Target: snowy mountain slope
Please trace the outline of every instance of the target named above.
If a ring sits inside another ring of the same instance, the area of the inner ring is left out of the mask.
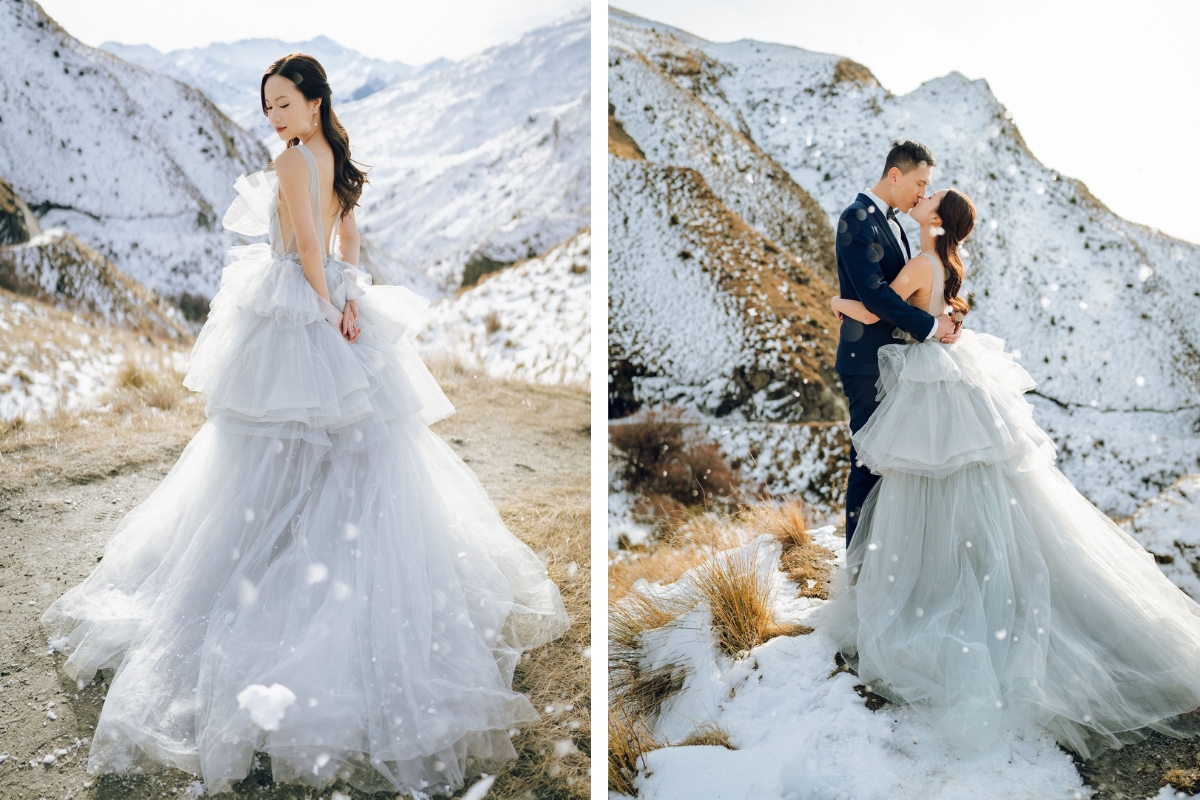
[[[215,291],[225,249],[238,240],[220,227],[220,217],[235,194],[232,185],[238,175],[266,167],[267,152],[252,136],[236,126],[196,89],[87,46],[74,39],[31,0],[11,0],[0,7],[0,47],[7,65],[0,72],[0,172],[36,213],[43,228],[64,227],[113,262],[124,272],[167,296],[177,297],[186,292],[209,296]]]
[[[485,277],[480,283],[435,303],[430,309],[428,323],[416,342],[426,356],[453,355],[467,365],[480,365],[489,375],[549,384],[586,385],[590,375],[590,231],[584,231],[540,257],[531,259]]]
[[[614,10],[610,15],[610,32],[622,47],[636,51],[711,112],[751,140],[819,203],[831,221],[860,189],[876,181],[890,140],[907,135],[930,144],[939,160],[933,189],[954,185],[972,195],[981,216],[976,234],[966,248],[967,290],[974,293],[975,308],[966,325],[1005,338],[1040,385],[1033,400],[1038,420],[1060,444],[1060,467],[1104,511],[1122,516],[1200,465],[1200,404],[1196,400],[1200,377],[1200,248],[1116,217],[1080,183],[1052,172],[1030,153],[1005,109],[981,81],[971,82],[954,72],[901,97],[885,91],[864,67],[837,56],[750,41],[717,44]]]
[[[798,260],[754,231],[719,201],[698,173],[693,170],[609,156],[609,306],[610,408],[667,402],[687,405],[719,418],[736,412],[736,418],[809,421],[845,417],[845,404],[832,371],[834,317],[827,304],[830,286],[809,273]]]
[[[703,68],[686,54],[676,59],[659,58],[660,66],[651,63],[645,55],[623,45],[621,26],[610,27],[609,97],[615,116],[649,161],[693,168],[702,175],[714,195],[752,227],[805,262],[811,270],[830,283],[837,279],[832,232],[818,204],[792,181],[791,177],[752,141],[707,108],[692,93],[673,81],[689,79]]]
[[[589,123],[590,83],[590,16],[586,9],[446,68],[383,89],[362,100],[334,105],[350,133],[355,158],[372,166],[357,217],[364,234],[406,266],[427,273],[446,289],[460,285],[464,263],[474,254],[505,262],[531,257],[571,237],[590,223]]]
[[[1145,504],[1122,526],[1145,548],[1154,554],[1161,570],[1181,589],[1194,599],[1200,599],[1200,475],[1190,475],[1180,480]]]
[[[262,113],[259,92],[261,77],[266,68],[279,57],[294,52],[302,52],[313,56],[321,62],[335,91],[335,100],[347,102],[363,98],[381,89],[414,76],[441,68],[453,63],[442,59],[417,68],[401,62],[367,57],[324,36],[301,42],[290,42],[269,38],[244,39],[229,43],[219,42],[200,47],[173,50],[164,53],[148,45],[133,45],[110,41],[100,44],[101,48],[123,59],[187,83],[199,89],[236,123],[259,136],[274,135]]]
[[[0,248],[0,287],[66,309],[79,309],[99,317],[109,324],[131,328],[152,336],[184,341],[191,340],[191,329],[180,310],[117,269],[111,262],[64,229],[50,229],[19,245]]]

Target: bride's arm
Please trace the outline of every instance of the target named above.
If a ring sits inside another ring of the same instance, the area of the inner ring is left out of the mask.
[[[288,148],[275,159],[275,170],[278,176],[283,198],[288,210],[304,275],[318,296],[329,303],[330,297],[324,271],[324,253],[313,215],[310,197],[308,166],[298,148]]]
[[[847,316],[865,324],[872,324],[879,321],[880,317],[867,310],[863,303],[836,296],[831,299],[831,307],[840,315]]]
[[[361,241],[354,214],[354,209],[352,208],[342,216],[339,226],[338,233],[339,249],[342,256],[342,260],[356,267],[360,265],[360,249]]]

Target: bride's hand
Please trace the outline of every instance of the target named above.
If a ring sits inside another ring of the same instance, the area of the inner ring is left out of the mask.
[[[354,343],[358,337],[360,331],[356,324],[359,317],[357,298],[347,301],[343,313],[340,330],[344,338],[348,341]]]
[[[831,298],[831,305],[839,322],[844,321],[844,317],[843,313],[838,310],[835,305],[835,302],[841,298],[837,296]]]

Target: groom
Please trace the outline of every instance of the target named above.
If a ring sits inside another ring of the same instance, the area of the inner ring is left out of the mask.
[[[847,317],[843,317],[835,365],[849,406],[851,432],[858,432],[878,407],[876,381],[879,376],[878,351],[883,345],[899,343],[901,330],[909,333],[920,343],[933,336],[943,343],[954,343],[960,336],[958,328],[948,315],[936,317],[906,303],[888,286],[914,254],[895,214],[910,212],[924,197],[937,161],[926,145],[904,139],[893,142],[880,180],[871,188],[863,190],[839,218],[836,236],[836,255],[841,297],[860,301],[881,320],[869,326]],[[847,545],[853,536],[863,502],[879,477],[857,463],[857,452],[851,447],[851,466],[845,498]]]

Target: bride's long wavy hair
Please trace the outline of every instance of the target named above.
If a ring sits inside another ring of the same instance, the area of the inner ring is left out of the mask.
[[[942,198],[937,209],[943,231],[937,238],[935,248],[938,256],[948,272],[944,285],[944,297],[946,304],[955,310],[966,314],[969,310],[968,302],[958,295],[962,285],[964,274],[964,269],[959,252],[959,245],[969,237],[973,230],[977,217],[976,209],[968,196],[954,189],[949,189]]]
[[[321,99],[319,114],[322,131],[333,152],[334,160],[334,186],[343,214],[358,205],[363,185],[369,182],[364,172],[358,169],[350,159],[350,147],[348,134],[333,111],[331,99],[331,92],[326,73],[321,64],[312,56],[301,53],[293,53],[278,59],[270,65],[263,75],[260,84],[260,98],[264,115],[268,113],[265,93],[265,85],[268,78],[277,74],[291,80],[307,100]],[[300,139],[294,138],[288,141],[288,148],[297,145]]]

